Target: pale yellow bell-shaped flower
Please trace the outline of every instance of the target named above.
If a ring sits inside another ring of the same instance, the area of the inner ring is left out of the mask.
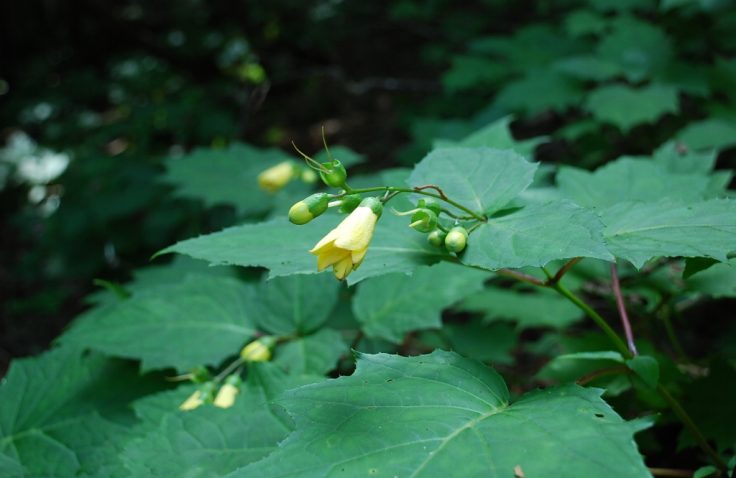
[[[272,348],[275,340],[270,336],[266,336],[247,344],[240,352],[241,357],[244,361],[249,362],[270,361],[272,354]]]
[[[216,407],[223,408],[229,408],[234,405],[236,398],[239,393],[239,385],[241,381],[239,375],[233,374],[228,377],[220,388],[213,402]]]
[[[335,276],[338,280],[343,280],[362,263],[373,235],[377,221],[381,214],[382,206],[379,200],[375,198],[367,198],[336,227],[320,240],[309,252],[317,256],[317,265],[319,272],[332,265]]]
[[[188,397],[184,402],[180,404],[179,409],[185,411],[196,409],[204,403],[203,397],[201,391],[197,390]]]
[[[272,193],[281,189],[294,177],[295,171],[294,164],[290,161],[285,161],[276,165],[261,172],[258,176],[258,185],[264,190]]]

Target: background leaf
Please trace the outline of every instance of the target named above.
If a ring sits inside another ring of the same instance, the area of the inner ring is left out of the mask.
[[[141,360],[141,370],[172,367],[184,372],[198,365],[216,365],[227,356],[237,353],[242,346],[253,337],[256,331],[256,319],[250,305],[255,296],[254,288],[233,279],[209,276],[189,275],[179,284],[157,287],[119,303],[92,310],[76,321],[73,327],[61,337],[61,343],[100,351],[111,355]]]
[[[601,211],[601,217],[606,226],[604,234],[607,245],[615,256],[630,261],[638,269],[648,260],[655,257],[709,257],[724,262],[728,253],[734,249],[736,242],[736,217],[733,200],[725,199],[716,199],[684,205],[667,201],[662,201],[655,203],[620,203]]]
[[[441,326],[441,311],[466,296],[481,289],[484,281],[489,277],[489,273],[472,269],[449,263],[441,263],[431,267],[424,267],[417,269],[409,280],[402,274],[391,274],[363,282],[353,298],[353,312],[368,337],[377,337],[399,343],[407,332],[417,329],[437,328]]]
[[[585,103],[585,108],[601,121],[612,123],[625,132],[637,124],[653,122],[666,113],[676,113],[678,109],[677,91],[672,87],[660,85],[652,85],[636,89],[621,85],[611,85],[597,88],[588,97]]]

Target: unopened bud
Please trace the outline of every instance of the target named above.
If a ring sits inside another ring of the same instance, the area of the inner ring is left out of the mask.
[[[339,160],[335,159],[334,160],[322,163],[325,170],[319,172],[320,177],[326,185],[337,188],[341,188],[344,187],[346,181],[347,175],[346,169]]]
[[[227,377],[224,384],[222,385],[215,398],[213,403],[216,407],[223,408],[229,408],[234,404],[239,391],[239,386],[241,382],[240,376],[238,374],[234,374]]]
[[[436,213],[429,209],[419,209],[412,215],[410,227],[420,232],[425,233],[430,232],[436,228],[438,220]]]
[[[307,223],[327,210],[329,201],[329,196],[325,193],[316,193],[296,203],[290,208],[288,216],[291,223],[302,225]]]
[[[306,168],[302,171],[301,176],[301,180],[306,183],[311,184],[315,183],[317,181],[318,177],[317,173],[316,173],[310,168]]]
[[[460,226],[454,227],[448,232],[444,242],[446,247],[448,251],[458,253],[464,250],[467,243],[468,233],[466,229]]]
[[[214,385],[211,381],[200,386],[200,388],[190,395],[179,407],[180,410],[187,411],[195,409],[202,405],[204,403],[212,399],[212,395],[214,390]]]
[[[260,173],[257,178],[259,186],[264,190],[272,193],[277,191],[284,187],[292,178],[295,172],[295,164],[291,161],[285,161],[267,169]]]
[[[271,349],[275,343],[275,338],[268,336],[266,336],[252,342],[247,345],[241,350],[240,354],[243,360],[247,362],[268,361],[271,359]]]
[[[442,247],[444,244],[445,238],[447,234],[440,229],[435,229],[429,233],[427,237],[427,241],[432,245],[436,247]]]

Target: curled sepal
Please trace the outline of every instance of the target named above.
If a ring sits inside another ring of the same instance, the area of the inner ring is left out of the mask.
[[[276,165],[261,172],[257,178],[259,186],[265,191],[273,193],[283,188],[294,176],[296,172],[295,164],[291,161],[285,161]]]
[[[425,197],[419,199],[417,203],[418,208],[428,209],[434,212],[438,217],[440,214],[442,209],[439,201],[433,198],[429,197]]]
[[[247,362],[268,361],[271,359],[272,353],[272,349],[275,344],[275,339],[270,336],[264,336],[248,344],[241,350],[240,355],[243,360]]]
[[[185,411],[193,410],[205,403],[212,400],[215,387],[214,383],[208,382],[203,384],[184,401],[180,404],[179,409]]]
[[[458,253],[464,250],[466,246],[468,237],[468,233],[466,229],[460,226],[456,226],[451,229],[447,234],[445,238],[444,244],[448,251]]]
[[[322,214],[328,209],[329,197],[326,193],[316,193],[296,203],[290,208],[288,216],[290,221],[294,224],[301,225],[306,224],[316,217]]]
[[[213,402],[216,407],[223,408],[230,408],[235,402],[236,398],[239,393],[239,387],[242,381],[238,374],[232,374],[226,378],[224,383],[220,388]]]
[[[425,233],[430,232],[436,228],[438,221],[437,214],[432,209],[417,209],[411,217],[411,221],[410,227],[420,232]]]
[[[433,246],[438,247],[443,247],[445,240],[447,234],[440,229],[435,229],[429,233],[427,237],[427,241]]]
[[[363,199],[359,194],[345,195],[340,201],[339,212],[344,213],[350,213],[354,210],[359,206]]]
[[[329,186],[337,188],[341,188],[344,187],[346,181],[347,175],[346,169],[339,160],[335,159],[322,163],[322,169],[320,169],[319,174],[324,183]]]

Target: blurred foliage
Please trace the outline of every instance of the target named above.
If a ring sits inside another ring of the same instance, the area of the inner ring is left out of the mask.
[[[432,270],[449,264],[420,269],[412,283],[400,274],[333,291],[322,309],[298,295],[299,287],[324,287],[288,277],[269,281],[280,293],[263,293],[260,268],[207,268],[200,262],[163,257],[150,267],[150,256],[175,242],[239,224],[242,241],[261,241],[250,224],[277,217],[262,234],[277,241],[292,230],[277,218],[317,186],[294,178],[275,195],[257,189],[256,174],[277,163],[300,160],[290,142],[319,159],[323,126],[333,153],[369,185],[378,171],[399,178],[434,148],[452,146],[507,148],[541,163],[532,184],[518,199],[532,203],[564,197],[590,208],[605,208],[624,200],[645,201],[652,217],[706,216],[705,212],[653,202],[661,197],[692,201],[732,195],[736,155],[736,8],[729,0],[523,0],[349,2],[334,0],[105,2],[19,2],[0,17],[0,205],[3,223],[0,243],[0,369],[5,371],[11,358],[40,353],[79,314],[59,350],[18,364],[6,394],[21,404],[20,379],[33,383],[29,394],[57,394],[45,404],[59,416],[36,416],[22,426],[62,428],[60,441],[79,451],[79,463],[60,457],[61,471],[95,476],[102,469],[140,472],[139,461],[169,445],[150,431],[160,425],[174,434],[200,423],[199,415],[181,417],[171,411],[194,390],[186,385],[171,391],[150,369],[186,371],[195,365],[219,366],[259,332],[295,334],[295,340],[278,346],[274,365],[249,373],[240,407],[258,410],[253,419],[230,423],[225,415],[200,418],[224,431],[227,443],[206,443],[216,449],[252,439],[233,427],[274,426],[269,437],[245,443],[254,455],[212,465],[222,474],[261,458],[292,430],[261,398],[301,384],[353,371],[348,349],[411,355],[445,347],[497,366],[514,396],[551,383],[580,380],[605,389],[605,397],[622,417],[635,418],[648,409],[662,413],[657,426],[636,436],[649,466],[696,468],[703,460],[694,443],[642,378],[652,379],[652,364],[624,364],[572,306],[549,291],[520,287],[499,276],[444,272],[456,281],[441,294],[431,294]],[[640,272],[625,264],[620,271],[641,351],[654,361],[659,379],[692,410],[707,437],[726,457],[734,454],[733,397],[736,327],[730,317],[736,298],[736,264],[732,257],[721,262],[708,259],[648,261]],[[610,317],[616,316],[607,266],[587,258],[566,276],[565,283]],[[207,315],[208,302],[229,304],[204,325],[194,323],[187,342],[160,328],[168,320]],[[121,401],[89,413],[105,401],[89,391],[105,387],[108,374],[121,373]],[[310,324],[280,308],[285,299],[316,312]],[[285,259],[256,251],[247,256],[248,265],[269,266]],[[396,298],[402,294],[427,294],[421,314]],[[58,374],[62,366],[71,373],[68,383],[45,382],[35,374]],[[37,444],[25,443],[17,453],[28,464],[38,455]],[[182,471],[175,456],[161,464],[162,476]],[[354,279],[389,272],[366,263]],[[640,266],[652,251],[619,253]],[[143,379],[122,358],[142,361]],[[6,457],[0,453],[0,470],[18,471]],[[697,250],[710,232],[705,231],[687,246]],[[251,307],[275,315],[262,324]],[[78,431],[92,427],[99,436],[88,437]],[[94,440],[107,441],[104,449],[93,449]],[[205,336],[212,349],[197,348]],[[135,418],[126,407],[135,399]]]

